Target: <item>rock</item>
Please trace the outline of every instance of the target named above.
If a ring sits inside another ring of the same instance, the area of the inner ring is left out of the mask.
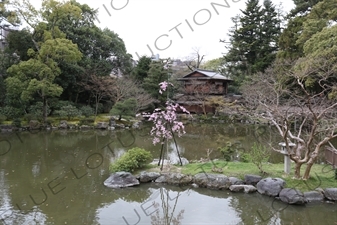
[[[98,122],[96,126],[96,129],[107,129],[109,126],[107,122]]]
[[[193,182],[191,186],[194,188],[198,188],[200,187],[196,184],[194,183]]]
[[[86,125],[83,125],[79,126],[79,129],[82,130],[88,130],[94,128],[92,126]]]
[[[108,130],[115,130],[115,127],[114,126],[110,126],[109,125]]]
[[[336,201],[337,199],[337,188],[326,188],[325,190],[324,188],[324,192],[325,198],[327,198],[329,200]]]
[[[115,119],[114,117],[110,117],[109,124],[110,127],[115,127],[116,124]]]
[[[160,175],[160,173],[154,172],[148,172],[144,171],[140,173],[139,179],[141,183],[151,182],[156,180]]]
[[[304,196],[307,202],[323,201],[325,197],[324,194],[319,191],[311,191],[307,192],[304,192]]]
[[[171,159],[169,160],[170,164],[175,165],[181,165],[180,162],[179,158],[177,157],[173,158],[175,159]],[[183,166],[189,164],[189,162],[186,158],[182,157],[181,156],[181,161]]]
[[[105,186],[111,188],[121,188],[133,186],[138,185],[140,184],[138,180],[132,174],[128,172],[123,172],[117,172],[110,175],[110,177],[105,180],[104,183]]]
[[[300,191],[296,189],[290,188],[285,188],[281,190],[279,194],[279,197],[281,201],[289,204],[294,204],[301,205],[306,203],[307,202],[305,197],[303,193]]]
[[[245,184],[250,185],[255,185],[253,186],[257,185],[257,184],[262,178],[261,176],[255,175],[251,175],[247,174],[249,175],[245,175],[245,179],[244,180]]]
[[[29,129],[32,130],[39,130],[41,127],[39,121],[35,120],[30,120],[29,123]]]
[[[59,129],[67,129],[68,128],[68,124],[66,120],[61,120],[59,124]]]
[[[222,174],[213,174],[199,173],[194,176],[194,183],[198,185],[200,187],[205,187],[215,189],[228,189],[231,185],[231,183],[228,177]]]
[[[132,127],[134,129],[139,129],[140,127],[141,121],[138,121],[134,123],[133,122]]]
[[[186,175],[178,173],[166,173],[168,174],[163,174],[156,179],[155,182],[158,183],[165,183],[175,185],[188,185],[192,183],[193,179],[193,177],[189,175]]]
[[[231,185],[243,185],[244,184],[243,180],[240,179],[235,177],[229,177],[229,182],[230,180]]]
[[[252,185],[232,185],[229,187],[230,191],[235,192],[242,192],[249,193],[256,192],[257,188]]]
[[[257,186],[257,191],[261,194],[271,196],[278,196],[280,192],[284,187],[285,186],[285,182],[283,179],[279,178],[266,178],[259,181],[256,186]]]

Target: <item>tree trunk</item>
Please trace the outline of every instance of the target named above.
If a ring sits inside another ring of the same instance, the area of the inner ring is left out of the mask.
[[[298,179],[301,178],[300,173],[301,167],[303,163],[296,162],[295,165],[294,177]]]
[[[317,157],[311,157],[307,163],[307,165],[303,176],[303,180],[308,180],[310,176],[310,172],[313,165],[316,160]]]
[[[47,101],[46,97],[43,97],[43,122],[46,123],[47,119]]]

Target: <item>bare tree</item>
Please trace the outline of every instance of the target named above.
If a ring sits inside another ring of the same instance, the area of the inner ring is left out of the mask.
[[[115,79],[109,76],[98,76],[94,74],[91,74],[81,81],[81,85],[83,86],[85,90],[89,91],[94,98],[95,100],[95,116],[97,116],[98,110],[98,106],[102,99],[105,98],[110,98],[115,95],[114,94],[115,91],[114,88],[116,85]]]
[[[260,74],[260,77],[243,88],[243,92],[247,103],[254,111],[256,116],[269,120],[277,129],[285,145],[291,160],[295,162],[295,169],[294,174],[295,178],[309,179],[311,168],[317,159],[321,150],[332,139],[337,137],[337,120],[334,112],[337,107],[337,103],[335,96],[337,89],[336,83],[334,83],[337,71],[335,67],[327,59],[321,58],[313,59],[300,59],[294,64],[290,70],[282,70],[281,72],[283,81],[287,81],[287,85],[281,85],[276,81],[275,70],[269,70],[264,74]],[[306,163],[306,168],[302,177],[301,175],[301,166]],[[274,65],[274,68],[279,68],[286,65]],[[294,147],[290,146],[294,143]],[[275,147],[274,150],[278,151]]]
[[[113,100],[114,102],[118,102],[129,98],[135,98],[136,100],[136,110],[135,114],[145,109],[155,102],[155,99],[142,88],[140,83],[129,78],[117,78],[116,80],[115,91],[113,96]]]
[[[193,52],[189,57],[188,56],[184,62],[186,66],[187,66],[189,70],[194,71],[196,69],[200,68],[201,65],[204,59],[205,55],[201,55],[200,50],[200,48],[195,48],[197,47],[193,48]]]

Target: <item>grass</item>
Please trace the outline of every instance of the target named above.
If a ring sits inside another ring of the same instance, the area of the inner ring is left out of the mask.
[[[263,177],[282,178],[286,183],[286,187],[301,190],[302,192],[307,191],[312,191],[318,188],[326,188],[337,187],[337,181],[335,178],[335,172],[330,165],[315,164],[311,170],[311,177],[306,181],[293,178],[294,174],[294,168],[292,163],[291,174],[284,174],[284,164],[272,164],[268,163],[263,165],[263,169],[268,174],[261,175],[257,167],[253,163],[235,162],[230,162],[219,160],[216,161],[203,163],[191,163],[181,167],[179,166],[171,166],[170,172],[180,172],[186,174],[194,175],[198,173],[215,173],[211,171],[213,167],[222,168],[223,173],[219,173],[231,177],[235,177],[243,179],[246,174],[250,174],[259,175]],[[152,166],[146,169],[149,171],[158,171],[160,170],[158,166],[156,167]],[[301,172],[304,173],[305,166],[302,166]]]

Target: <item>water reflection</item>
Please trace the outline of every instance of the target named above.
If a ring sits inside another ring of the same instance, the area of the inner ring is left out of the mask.
[[[155,157],[159,155],[159,147],[152,144],[150,137],[139,131],[132,134],[128,130],[124,136],[123,131],[98,131],[92,130],[83,132],[67,131],[38,132],[34,134],[26,132],[20,133],[19,139],[15,134],[0,134],[0,224],[46,224],[50,225],[67,224],[122,224],[145,224],[163,224],[167,223],[184,224],[286,224],[290,221],[303,221],[307,224],[317,224],[324,220],[331,224],[337,222],[335,210],[336,206],[326,204],[302,207],[290,207],[283,209],[284,205],[257,194],[234,194],[227,191],[218,191],[203,189],[191,189],[172,186],[158,186],[154,184],[143,184],[139,187],[123,189],[110,189],[103,186],[103,182],[109,175],[109,166],[110,162],[121,156],[128,148],[135,147],[142,147],[151,151]],[[255,138],[265,138],[274,143],[275,136],[270,136],[272,131],[262,137],[253,134],[263,131],[245,127],[198,125],[192,124],[186,127],[189,135],[178,139],[179,149],[184,157],[188,159],[199,159],[206,156],[206,149],[214,149],[229,142],[234,143],[238,142],[240,147],[247,149]],[[172,142],[169,146],[169,158],[175,158],[176,146]],[[125,147],[129,143],[133,143],[130,147]],[[216,155],[215,149],[212,156]]]

